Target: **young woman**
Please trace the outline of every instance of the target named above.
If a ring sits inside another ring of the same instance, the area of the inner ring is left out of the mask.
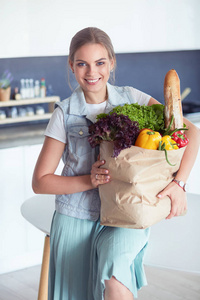
[[[116,60],[112,44],[106,33],[97,28],[88,27],[78,32],[71,41],[69,57],[69,65],[76,78],[79,86],[68,99],[58,103],[45,132],[45,141],[36,165],[33,177],[33,189],[35,193],[56,195],[56,210],[52,222],[50,237],[50,263],[48,300],[63,300],[129,300],[137,296],[137,290],[147,283],[143,267],[143,258],[147,247],[149,235],[149,228],[139,230],[101,226],[99,221],[100,203],[98,191],[98,186],[110,182],[109,170],[98,168],[106,162],[98,160],[99,148],[92,149],[88,142],[88,126],[94,122],[97,114],[110,111],[113,107],[127,103],[137,102],[140,104],[151,105],[158,102],[150,96],[131,87],[116,87],[108,83],[109,78],[114,72]],[[190,142],[186,150],[179,170],[175,179],[186,182],[198,151],[199,139],[199,130],[188,121],[184,120],[189,129],[187,133]],[[181,214],[187,207],[185,192],[175,182],[171,182],[157,197],[162,197],[167,195],[171,198],[172,208],[168,218]],[[60,176],[54,174],[62,156],[65,165]]]

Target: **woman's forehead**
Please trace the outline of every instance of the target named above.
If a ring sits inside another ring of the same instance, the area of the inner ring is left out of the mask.
[[[95,61],[103,58],[108,59],[108,52],[106,48],[103,45],[95,43],[86,44],[82,46],[75,52],[75,57],[74,55],[75,60],[93,60]]]

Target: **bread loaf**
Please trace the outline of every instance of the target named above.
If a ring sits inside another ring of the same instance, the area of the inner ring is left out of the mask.
[[[179,77],[177,73],[174,69],[170,69],[167,73],[165,77],[164,84],[164,90],[165,110],[165,127],[167,128],[169,125],[171,121],[172,116],[174,116],[174,119],[171,127],[171,131],[177,128],[182,128],[183,126],[183,117],[181,100],[180,91],[180,82]]]

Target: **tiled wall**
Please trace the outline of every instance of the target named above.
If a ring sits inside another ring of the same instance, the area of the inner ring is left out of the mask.
[[[120,86],[125,85],[129,85],[148,93],[158,100],[163,102],[163,85],[165,74],[173,67],[179,75],[181,82],[181,92],[187,87],[190,87],[192,91],[188,96],[185,101],[196,102],[200,102],[200,50],[192,50],[190,51],[154,52],[142,53],[129,53],[117,54],[117,60],[116,79],[115,84]],[[0,59],[0,73],[2,74],[5,69],[9,69],[15,78],[12,84],[13,89],[16,86],[20,87],[20,78],[26,78],[40,79],[44,76],[47,86],[51,84],[55,95],[59,95],[63,99],[69,96],[71,93],[68,82],[67,56],[51,56],[49,57],[34,57],[16,58]],[[70,71],[70,81],[73,87],[75,85],[75,79]]]

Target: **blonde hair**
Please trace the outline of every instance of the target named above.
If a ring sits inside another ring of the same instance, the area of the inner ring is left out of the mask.
[[[112,78],[111,79],[114,84],[115,78],[115,71],[114,73],[116,66],[116,58],[113,46],[110,37],[103,31],[95,27],[88,27],[81,30],[75,34],[71,41],[70,48],[69,47],[68,65],[70,61],[74,63],[74,57],[77,50],[81,47],[86,44],[99,44],[105,47],[108,53],[108,57],[114,61],[114,67],[111,73]]]

